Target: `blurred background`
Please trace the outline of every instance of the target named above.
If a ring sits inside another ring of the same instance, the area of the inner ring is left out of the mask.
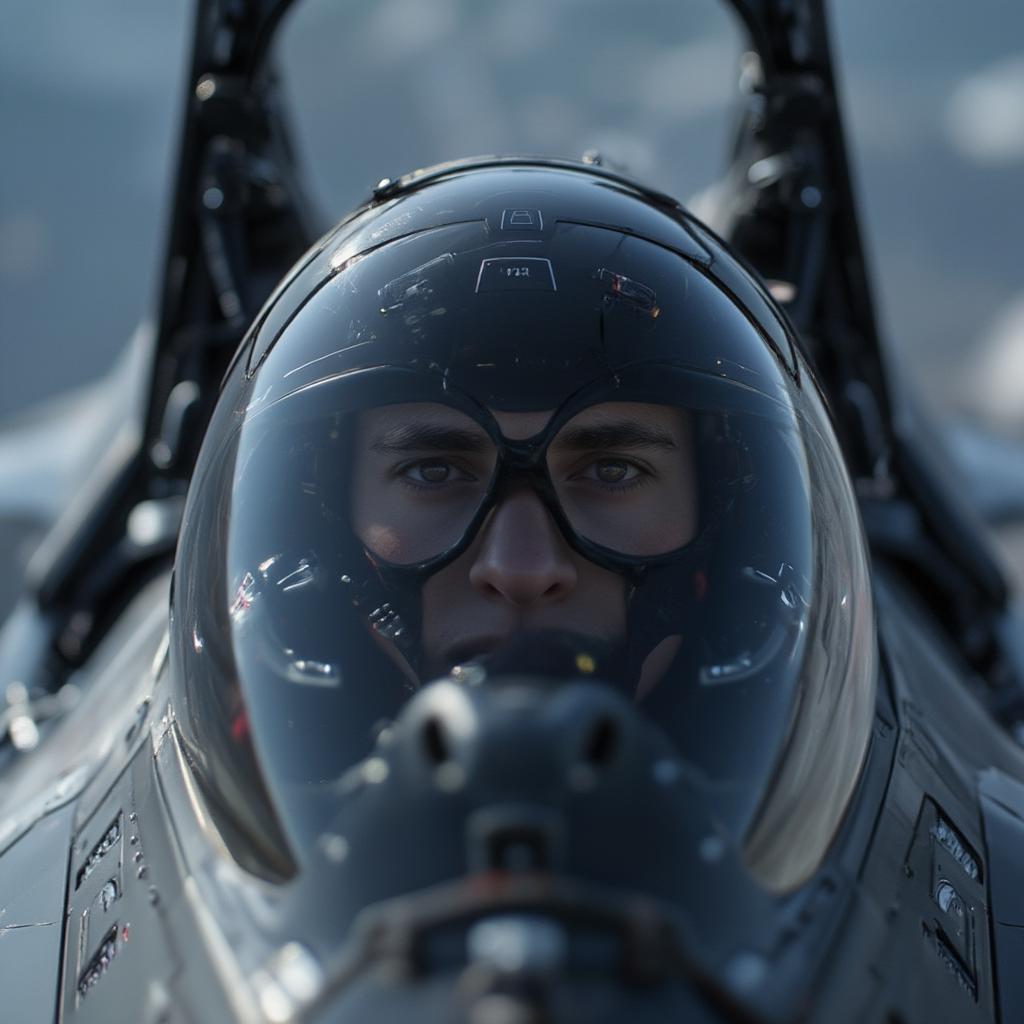
[[[304,0],[289,16],[277,56],[295,115],[296,140],[326,227],[362,198],[377,179],[454,157],[498,151],[578,157],[592,147],[629,172],[700,207],[701,194],[724,168],[737,98],[737,60],[745,45],[738,23],[722,0],[366,0]],[[45,482],[54,461],[72,482],[113,407],[129,408],[144,360],[145,336],[135,331],[153,310],[191,28],[191,4],[133,0],[5,0],[0,55],[0,463],[19,457],[37,468],[0,500],[38,521],[56,513],[65,493]],[[1015,0],[859,0],[831,6],[832,36],[882,330],[897,362],[939,422],[980,426],[1024,445],[1024,6]],[[39,458],[3,437],[25,437],[31,425]],[[55,419],[57,407],[78,416],[74,432]]]

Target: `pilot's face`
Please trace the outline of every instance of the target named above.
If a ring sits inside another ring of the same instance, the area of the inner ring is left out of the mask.
[[[490,511],[466,551],[427,579],[422,592],[423,677],[440,676],[453,665],[495,648],[516,631],[529,628],[568,631],[606,641],[621,640],[626,626],[626,579],[586,559],[571,546],[538,495],[525,482],[506,493]],[[654,404],[608,402],[589,407],[571,419],[552,440],[547,453],[547,469],[562,510],[578,535],[627,556],[659,555],[685,545],[697,531],[697,502],[689,419],[681,410]],[[352,484],[352,516],[356,533],[369,550],[396,564],[413,564],[443,553],[459,540],[486,495],[498,459],[491,440],[481,426],[460,412],[439,404],[420,403],[382,407],[360,414]],[[531,437],[546,426],[551,412],[494,412],[503,435],[512,441]]]

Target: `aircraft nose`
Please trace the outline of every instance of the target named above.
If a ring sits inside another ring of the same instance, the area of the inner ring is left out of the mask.
[[[692,905],[704,923],[720,914],[721,891],[739,889],[744,908],[750,895],[740,873],[721,874],[730,861],[724,851],[711,867],[700,863],[700,844],[714,826],[670,744],[630,701],[605,684],[568,677],[560,681],[527,673],[488,677],[481,668],[479,675],[456,674],[426,686],[407,704],[373,756],[358,771],[359,797],[351,799],[344,816],[348,847],[343,890],[364,899],[388,897],[375,917],[375,947],[393,958],[420,950],[418,963],[443,965],[453,987],[445,989],[441,975],[419,974],[443,998],[457,999],[461,1013],[452,1014],[452,1003],[438,1004],[439,1017],[416,1011],[424,992],[405,981],[397,988],[384,971],[365,974],[382,1002],[402,1000],[405,1012],[388,1019],[479,1019],[511,991],[523,998],[504,1002],[502,1020],[628,1021],[645,1024],[671,1019],[717,1024],[723,1021],[688,977],[702,965],[674,931],[678,905]],[[635,980],[656,982],[657,999],[637,1001]],[[574,1012],[582,999],[603,1009],[600,1014]],[[587,949],[585,969],[574,955]]]

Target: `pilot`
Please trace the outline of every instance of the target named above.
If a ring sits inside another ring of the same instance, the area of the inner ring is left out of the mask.
[[[314,856],[338,779],[372,750],[413,695],[441,676],[470,685],[511,673],[611,687],[653,721],[693,770],[718,789],[717,817],[735,836],[762,836],[761,862],[779,887],[793,884],[818,862],[843,813],[863,761],[873,713],[874,641],[866,556],[853,493],[823,401],[783,315],[765,291],[713,235],[668,198],[597,168],[538,161],[495,161],[422,171],[378,192],[301,260],[267,303],[230,369],[193,477],[175,569],[171,658],[180,738],[225,829],[271,875]],[[773,845],[782,806],[788,819],[814,822],[814,836],[782,854]]]
[[[502,494],[464,552],[424,581],[421,593],[421,670],[425,678],[436,678],[460,663],[489,654],[523,631],[574,633],[606,650],[622,644],[626,633],[627,581],[623,575],[593,562],[570,544],[537,491],[522,481]],[[560,510],[588,539],[635,556],[651,557],[684,548],[696,536],[698,507],[692,436],[686,412],[668,405],[612,401],[587,406],[554,434],[546,450],[546,470]],[[359,413],[351,485],[352,529],[368,551],[392,563],[415,562],[450,545],[450,531],[469,524],[495,471],[496,447],[481,425],[449,407],[423,403],[384,407]],[[545,432],[554,412],[492,412],[503,441],[521,442]],[[669,636],[646,658],[635,692],[645,693],[681,640]]]

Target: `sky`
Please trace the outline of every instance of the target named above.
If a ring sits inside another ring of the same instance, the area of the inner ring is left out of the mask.
[[[696,198],[724,166],[741,40],[732,16],[718,0],[645,0],[627,6],[607,0],[520,0],[515,5],[479,0],[304,0],[285,26],[279,58],[296,118],[298,143],[327,225],[364,197],[372,181],[438,160],[484,152],[541,152],[573,157],[594,146],[631,173],[685,199]],[[1024,439],[1024,6],[1011,0],[954,3],[949,0],[860,1],[830,7],[846,122],[884,334],[902,370],[936,414],[973,417]],[[48,396],[85,385],[108,371],[154,303],[179,119],[191,4],[136,0],[7,1],[0,43],[0,131],[5,142],[0,168],[0,425]]]

